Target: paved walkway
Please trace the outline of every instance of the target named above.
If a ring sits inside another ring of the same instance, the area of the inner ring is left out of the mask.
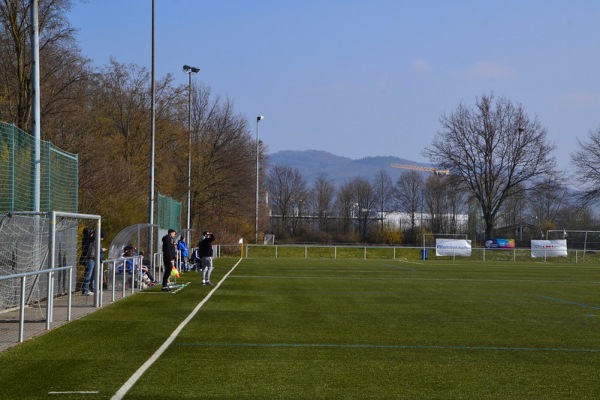
[[[19,344],[19,325],[20,311],[18,308],[8,311],[0,312],[0,352],[4,351]],[[29,339],[46,333],[46,323],[47,305],[45,301],[31,306],[26,306],[24,315],[25,319],[23,336],[25,341]],[[94,307],[94,296],[84,296],[79,292],[74,292],[72,297],[71,320],[76,320],[100,308]],[[50,330],[68,323],[68,296],[64,295],[54,299],[54,310]],[[113,295],[112,291],[104,291],[102,295],[102,306],[107,306],[113,302]],[[115,301],[124,297],[122,291],[115,291]],[[125,291],[125,297],[131,295],[131,291]]]

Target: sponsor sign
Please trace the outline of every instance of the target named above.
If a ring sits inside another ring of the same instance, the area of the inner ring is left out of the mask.
[[[563,240],[531,240],[531,254],[532,258],[555,257],[567,257],[567,244],[566,240],[562,239]]]
[[[461,239],[436,239],[436,256],[471,256],[471,240]]]
[[[513,239],[506,239],[496,238],[494,239],[486,239],[485,243],[485,247],[487,248],[496,249],[514,249],[515,247],[515,240]]]

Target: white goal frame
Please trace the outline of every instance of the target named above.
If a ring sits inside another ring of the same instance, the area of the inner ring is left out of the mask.
[[[424,233],[423,236],[422,246],[425,251],[426,247],[426,239],[428,236],[432,236],[435,238],[461,238],[468,239],[468,235],[464,233],[460,234],[459,233],[451,234],[441,234]]]

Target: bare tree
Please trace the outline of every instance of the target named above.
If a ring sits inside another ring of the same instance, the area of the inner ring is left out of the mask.
[[[600,202],[600,127],[589,133],[587,141],[582,141],[578,139],[578,149],[575,153],[571,154],[571,161],[573,165],[576,179],[581,185],[581,194],[580,198],[585,204],[592,203],[596,203]]]
[[[294,218],[298,217],[298,213],[303,209],[302,203],[306,203],[307,189],[307,184],[298,169],[293,169],[289,166],[275,165],[270,169],[266,183],[267,189],[270,194],[269,198],[273,209],[280,221],[281,233],[289,233],[289,231],[294,229],[293,220],[292,225],[288,224],[290,218]]]
[[[540,229],[545,231],[549,229],[557,229],[556,224],[559,218],[560,213],[563,208],[567,206],[568,190],[566,186],[558,179],[552,178],[547,178],[532,192],[529,197],[530,208],[532,215],[536,216],[540,224]]]
[[[193,226],[215,226],[233,233],[246,226],[247,230],[235,234],[249,234],[253,231],[250,216],[254,216],[254,201],[247,201],[255,195],[255,143],[250,131],[248,121],[244,116],[235,113],[232,101],[210,96],[210,87],[197,85],[194,91],[192,126],[192,204],[191,211]],[[263,155],[262,145],[258,153]],[[258,206],[264,206],[262,200]],[[184,154],[187,161],[187,150]]]
[[[530,213],[528,212],[527,205],[527,200],[524,192],[517,190],[518,194],[507,198],[498,214],[498,225],[504,227],[504,234],[511,238],[514,233],[514,237],[519,240],[523,240],[524,221],[528,221]]]
[[[80,133],[72,140],[72,146],[79,154],[79,169],[80,207],[83,211],[106,215],[106,224],[125,226],[145,220],[147,213],[147,170],[149,163],[149,117],[150,113],[149,74],[146,69],[133,64],[122,64],[112,59],[110,64],[100,68],[89,82],[85,105],[87,112],[79,115]],[[185,131],[179,120],[164,109],[173,105],[169,101],[175,91],[168,76],[157,83],[157,145],[156,164],[160,166],[156,174],[156,189],[161,193],[177,199],[180,189],[185,187],[186,175],[177,171],[183,170],[187,158],[173,157],[184,149],[187,155],[187,142],[183,136]]]
[[[79,56],[79,52],[75,40],[75,29],[68,24],[67,15],[72,5],[71,0],[40,0],[39,5],[39,40],[42,110],[42,120],[52,115],[60,120],[60,115],[71,112],[79,105],[73,87],[82,84],[88,77],[87,67],[88,61]],[[30,130],[32,92],[31,81],[31,45],[30,41],[31,23],[30,15],[32,2],[28,0],[3,0],[0,4],[0,89],[3,96],[0,96],[0,115],[2,119],[9,121],[25,131]]]
[[[442,128],[433,141],[432,145],[422,153],[434,163],[449,169],[455,174],[462,178],[468,189],[479,202],[485,223],[486,236],[490,238],[494,237],[495,218],[504,201],[512,195],[516,195],[519,190],[529,190],[537,187],[539,178],[554,175],[555,159],[550,155],[555,146],[546,140],[547,132],[536,119],[529,118],[521,105],[515,105],[506,98],[495,99],[493,95],[485,95],[477,100],[475,108],[471,109],[461,104],[456,111],[448,116],[443,115],[440,120]]]
[[[341,187],[338,193],[338,202],[343,217],[350,217],[350,220],[355,219],[358,223],[358,231],[363,239],[366,238],[369,227],[374,220],[373,216],[377,199],[373,187],[369,181],[361,177],[356,177],[349,181]]]
[[[353,186],[351,181],[345,183],[339,187],[336,198],[336,204],[337,214],[341,222],[341,231],[345,233],[351,232],[353,224],[352,219],[357,207]]]
[[[466,211],[465,200],[468,192],[460,177],[453,175],[448,175],[443,180],[445,197],[446,199],[446,233],[450,233],[454,234],[459,232],[459,222],[458,217]]]
[[[335,196],[335,186],[332,180],[328,179],[325,174],[320,174],[315,180],[311,193],[310,200],[313,213],[317,218],[319,230],[326,231],[330,230],[329,220],[332,216]]]
[[[381,229],[383,232],[384,226],[385,212],[389,210],[390,202],[392,201],[394,193],[394,185],[390,176],[385,170],[382,169],[376,174],[373,186],[375,192],[376,200],[379,210]]]
[[[401,175],[396,184],[396,199],[401,210],[409,214],[410,220],[410,230],[411,232],[410,239],[412,243],[416,243],[416,215],[418,212],[423,213],[423,202],[424,180],[422,174],[416,171],[407,171]]]
[[[446,216],[448,212],[448,198],[446,188],[445,176],[433,174],[428,177],[425,183],[425,189],[423,196],[426,210],[429,215],[429,229],[434,233],[447,233],[446,225],[447,226],[445,215]]]

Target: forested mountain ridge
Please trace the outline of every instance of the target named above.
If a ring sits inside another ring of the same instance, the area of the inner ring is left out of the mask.
[[[392,156],[384,156],[366,157],[358,159],[353,159],[346,157],[338,156],[325,151],[315,150],[294,151],[290,150],[285,150],[269,154],[269,163],[271,166],[276,165],[288,166],[299,170],[309,186],[313,183],[315,179],[320,174],[324,174],[338,186],[353,178],[360,177],[364,178],[370,181],[382,170],[389,174],[394,182],[399,178],[401,174],[407,171],[406,169],[392,168],[392,164],[427,166],[432,165]]]

